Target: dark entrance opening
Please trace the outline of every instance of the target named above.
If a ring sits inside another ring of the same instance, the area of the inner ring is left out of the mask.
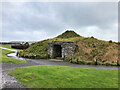
[[[54,58],[58,57],[62,57],[62,49],[61,45],[54,45]]]

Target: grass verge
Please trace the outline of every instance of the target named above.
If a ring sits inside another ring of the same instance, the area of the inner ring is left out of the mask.
[[[11,45],[0,45],[0,47],[9,48],[7,49],[12,49],[16,50],[23,51],[23,50],[11,48]]]
[[[9,48],[7,49],[12,49],[11,46],[12,45],[0,45],[0,47]]]
[[[6,63],[25,63],[26,61],[12,58],[6,56],[6,54],[13,53],[15,51],[3,50],[5,49],[0,49],[1,52],[0,55],[1,60],[0,58],[0,64],[1,62]]]
[[[37,66],[33,66],[17,68],[12,70],[9,70],[8,73],[16,78],[21,84],[30,88],[118,88],[118,70],[113,70],[95,69],[80,68],[64,66],[48,65],[39,65]]]

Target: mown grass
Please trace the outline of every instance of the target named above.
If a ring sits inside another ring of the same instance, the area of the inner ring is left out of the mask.
[[[12,49],[11,46],[12,45],[0,45],[0,47],[9,48],[7,49]]]
[[[26,61],[12,58],[6,56],[6,54],[13,53],[15,51],[3,50],[5,49],[0,49],[0,63],[25,63]]]
[[[16,50],[23,51],[23,50],[11,48],[11,45],[0,45],[0,47],[9,48],[7,49],[12,49]]]
[[[9,71],[8,72],[8,73],[16,78],[20,83],[21,84],[30,88],[118,88],[118,70],[112,70],[94,69],[80,68],[64,66],[47,65],[43,65],[39,66],[39,65],[37,66],[23,67],[14,69]]]

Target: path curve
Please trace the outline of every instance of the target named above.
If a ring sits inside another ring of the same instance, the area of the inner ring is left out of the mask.
[[[9,75],[8,76],[8,72],[7,74],[8,70],[11,70],[18,67],[30,66],[41,65],[55,65],[68,66],[82,68],[89,68],[104,69],[109,69],[118,70],[118,67],[114,66],[105,66],[91,65],[83,65],[73,64],[68,62],[64,62],[63,60],[63,62],[59,61],[60,62],[56,61],[52,61],[45,59],[28,59],[17,57],[16,54],[17,50],[16,50],[5,48],[0,47],[1,49],[12,50],[10,51],[15,51],[15,53],[11,53],[6,55],[9,57],[14,58],[22,60],[24,60],[27,62],[25,63],[16,64],[10,63],[2,63],[2,87],[5,88],[24,88],[24,86],[20,85],[17,80],[13,77]]]

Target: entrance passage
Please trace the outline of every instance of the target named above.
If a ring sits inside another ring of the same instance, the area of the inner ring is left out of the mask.
[[[62,57],[62,49],[61,45],[54,45],[54,58],[58,57]]]

